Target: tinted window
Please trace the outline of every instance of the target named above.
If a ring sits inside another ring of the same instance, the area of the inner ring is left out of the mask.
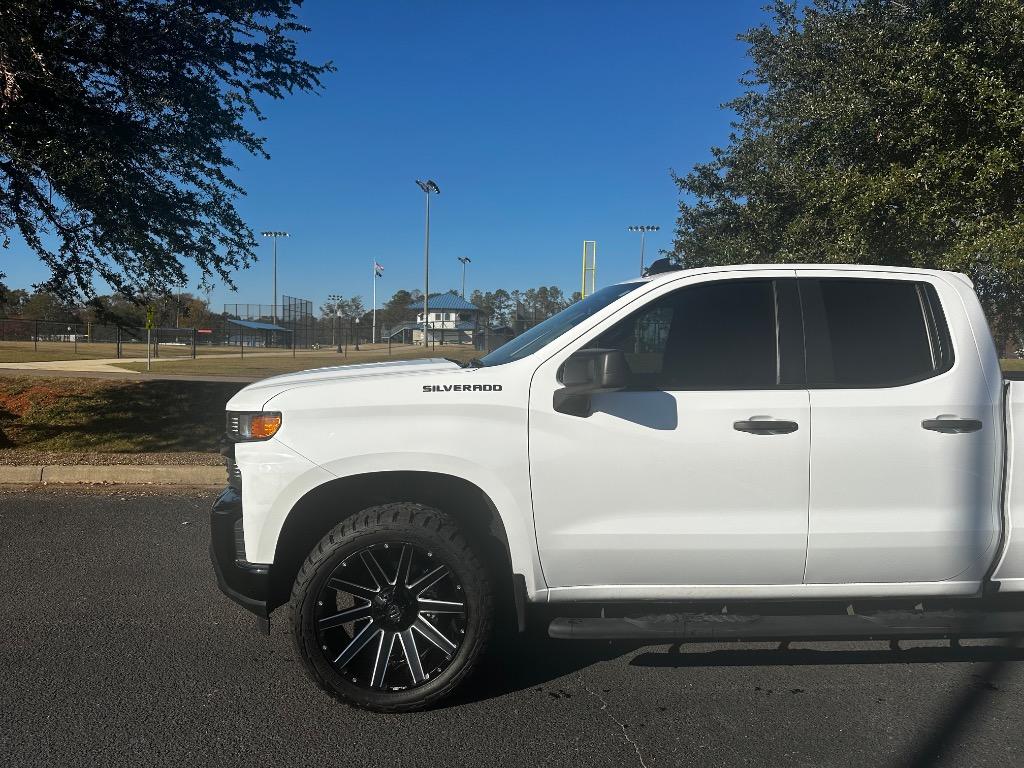
[[[860,388],[895,386],[921,380],[948,369],[952,364],[952,351],[945,319],[934,288],[926,284],[907,281],[857,279],[801,279],[799,283],[804,312],[808,386]]]
[[[677,390],[764,389],[779,386],[779,356],[777,339],[775,287],[772,280],[729,280],[686,287],[651,302],[601,335],[589,346],[622,349],[631,369],[630,388]]]

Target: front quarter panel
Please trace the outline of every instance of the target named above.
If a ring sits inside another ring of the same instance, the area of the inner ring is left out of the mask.
[[[308,490],[332,479],[331,474],[276,439],[264,442],[235,443],[235,461],[242,474],[243,533],[246,546],[246,559],[254,563],[273,563],[280,527],[287,513]]]
[[[527,448],[527,415],[528,383],[533,368],[524,362],[488,368],[435,371],[430,374],[318,383],[284,391],[271,398],[264,407],[284,413],[282,427],[275,439],[324,471],[306,491],[330,479],[379,472],[414,471],[447,474],[464,479],[480,488],[492,500],[505,526],[514,570],[524,575],[530,595],[544,587],[537,560],[531,508]],[[276,539],[294,502],[280,503],[266,520],[266,539]]]

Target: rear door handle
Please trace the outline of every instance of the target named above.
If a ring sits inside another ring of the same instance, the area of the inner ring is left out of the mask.
[[[760,435],[767,435],[788,434],[797,431],[798,427],[798,423],[793,421],[773,419],[750,419],[752,420],[735,421],[733,425],[735,430]]]
[[[926,419],[921,422],[921,426],[927,430],[950,434],[957,434],[974,432],[979,431],[983,428],[983,421],[975,419],[967,419],[944,415],[933,419]]]

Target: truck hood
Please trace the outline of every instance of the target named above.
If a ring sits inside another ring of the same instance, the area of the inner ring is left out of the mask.
[[[249,385],[238,392],[227,404],[227,410],[261,410],[266,402],[282,392],[305,385],[334,381],[398,376],[458,370],[461,366],[457,363],[441,358],[420,359],[335,366],[309,370],[267,378]]]

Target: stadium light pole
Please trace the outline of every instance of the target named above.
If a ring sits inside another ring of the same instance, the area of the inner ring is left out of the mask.
[[[289,232],[276,231],[261,231],[263,237],[273,239],[273,290],[272,311],[273,325],[277,324],[276,312],[277,290],[277,242],[278,238],[285,238],[289,237]]]
[[[627,227],[629,232],[639,232],[641,236],[640,265],[640,276],[643,277],[645,256],[645,237],[647,232],[655,232],[661,229],[659,225],[635,225]]]
[[[332,323],[332,332],[337,331],[338,329],[339,321],[341,317],[340,302],[343,301],[343,296],[336,294],[328,294],[328,301],[335,303],[334,304],[334,319]],[[337,334],[335,338],[336,345],[339,352],[341,351],[340,334]]]
[[[425,216],[424,279],[423,312],[423,347],[428,347],[428,311],[429,289],[429,248],[430,226],[430,200],[431,194],[440,194],[440,190],[437,184],[432,180],[421,181],[417,179],[416,184],[425,192],[426,210]]]
[[[468,263],[471,263],[471,259],[467,257],[458,257],[458,261],[462,263],[462,298],[465,298],[466,267]]]

